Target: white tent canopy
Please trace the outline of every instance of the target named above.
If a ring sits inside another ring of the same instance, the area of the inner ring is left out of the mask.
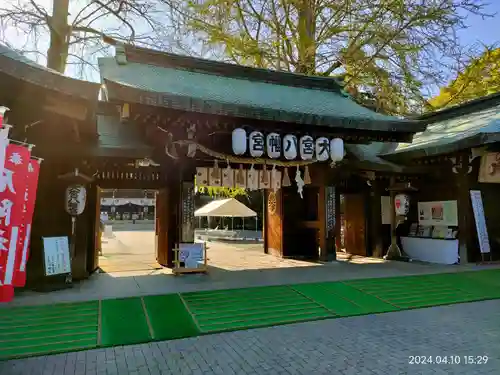
[[[253,217],[257,216],[257,213],[246,206],[244,204],[233,198],[228,199],[216,200],[209,203],[197,210],[196,210],[194,215],[197,217],[205,216],[222,217]]]

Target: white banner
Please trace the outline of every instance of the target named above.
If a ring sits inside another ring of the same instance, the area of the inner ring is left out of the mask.
[[[470,193],[472,206],[476,225],[477,235],[481,253],[490,253],[490,247],[489,238],[488,234],[485,220],[484,209],[481,194],[481,192],[477,190],[471,190]]]
[[[381,220],[383,225],[386,225],[391,224],[392,216],[392,210],[393,208],[391,202],[391,197],[389,196],[381,196]]]

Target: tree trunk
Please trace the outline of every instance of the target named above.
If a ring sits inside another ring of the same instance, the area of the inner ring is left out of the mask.
[[[68,25],[69,4],[69,0],[53,0],[53,9],[52,16],[49,20],[50,38],[50,44],[47,55],[47,67],[55,70],[61,73],[65,72],[69,49],[70,29]]]
[[[316,63],[315,59],[316,55],[316,34],[315,5],[315,0],[301,0],[298,15],[299,16],[298,23],[298,60],[297,73],[308,74],[314,74],[316,69]]]

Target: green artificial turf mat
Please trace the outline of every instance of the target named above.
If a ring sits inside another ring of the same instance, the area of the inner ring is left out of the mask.
[[[302,285],[293,286],[293,288],[309,298],[313,300],[333,313],[340,316],[350,316],[366,314],[366,310],[351,301],[329,292],[320,286]]]
[[[330,312],[287,286],[271,287],[225,290],[221,291],[189,293],[181,294],[187,307],[203,333],[208,333],[249,328],[283,324],[292,322],[322,319],[334,316]]]
[[[398,277],[350,280],[342,282],[332,282],[210,291],[98,301],[0,309],[0,360],[50,354],[102,347],[143,343],[155,340],[168,340],[212,333],[270,326],[325,319],[394,311],[500,298],[500,270],[490,270]]]
[[[484,285],[487,285],[491,287],[495,287],[500,288],[500,270],[486,270],[484,271],[479,271],[467,272],[463,274],[464,281],[468,281],[469,283],[473,284],[478,282]]]
[[[185,301],[193,304],[197,303],[201,304],[205,304],[209,303],[216,304],[221,300],[230,302],[231,300],[238,301],[250,298],[254,300],[280,298],[280,297],[284,298],[296,296],[296,293],[287,286],[282,286],[276,287],[273,286],[269,287],[263,287],[239,289],[219,290],[215,291],[183,293],[182,296]]]
[[[113,346],[134,344],[147,342],[152,340],[148,324],[142,303],[141,298],[124,298],[126,299],[103,300],[101,310],[101,346]]]
[[[198,336],[200,333],[192,317],[186,309],[182,300],[178,294],[171,294],[169,295],[161,295],[144,297],[144,302],[151,325],[153,333],[153,339],[158,340],[165,340],[189,337]]]
[[[316,313],[302,314],[298,316],[293,315],[289,316],[270,317],[264,318],[255,317],[255,319],[242,321],[234,321],[229,324],[215,324],[203,326],[203,333],[215,333],[227,331],[231,331],[265,327],[266,327],[303,322],[329,319],[335,317],[335,316],[323,310],[315,312]]]
[[[340,282],[329,282],[327,283],[322,283],[295,285],[292,287],[305,296],[313,300],[335,314],[342,316],[349,316],[394,311],[399,310],[387,303],[353,288]]]
[[[0,309],[0,360],[58,353],[70,350],[77,350],[96,347],[98,335],[98,301],[91,302],[22,307],[5,309]]]
[[[469,281],[465,273],[449,273],[443,274],[416,276],[385,279],[373,279],[359,280],[346,282],[364,292],[388,302],[403,309],[426,307],[432,306],[476,301],[491,298],[494,294],[493,289],[488,285]]]
[[[364,309],[368,313],[372,312],[375,313],[380,313],[384,312],[397,311],[397,307],[393,306],[385,301],[382,300],[372,295],[363,292],[355,288],[345,284],[341,282],[333,283],[325,285],[325,289],[334,294],[353,302],[357,305]]]

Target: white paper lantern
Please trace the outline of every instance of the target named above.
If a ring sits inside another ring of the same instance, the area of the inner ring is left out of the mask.
[[[319,161],[325,161],[329,159],[330,155],[330,142],[328,138],[324,137],[320,137],[316,139],[315,144],[316,159]]]
[[[314,142],[312,137],[310,136],[302,136],[300,139],[299,143],[300,151],[300,155],[303,160],[310,160],[313,158],[314,154]]]
[[[410,206],[410,197],[406,194],[399,194],[395,196],[394,206],[395,206],[396,215],[401,216],[405,216],[408,214]]]
[[[232,145],[233,153],[236,155],[242,155],[246,152],[247,148],[247,135],[245,130],[241,128],[238,128],[233,130],[232,135]]]
[[[330,141],[330,157],[333,162],[338,162],[344,159],[344,144],[343,140],[339,138],[335,138]]]
[[[297,137],[294,135],[290,135],[288,134],[284,136],[283,143],[283,149],[284,157],[288,160],[292,160],[297,158]]]
[[[66,189],[65,200],[65,206],[66,212],[73,216],[77,216],[83,213],[86,203],[86,190],[84,186],[80,185],[71,185]]]
[[[250,133],[249,138],[249,143],[250,155],[253,157],[260,157],[263,155],[264,151],[264,137],[262,133],[258,131],[254,131]]]
[[[274,133],[269,133],[266,138],[267,155],[272,159],[280,158],[281,154],[281,139],[280,134],[272,132]]]

